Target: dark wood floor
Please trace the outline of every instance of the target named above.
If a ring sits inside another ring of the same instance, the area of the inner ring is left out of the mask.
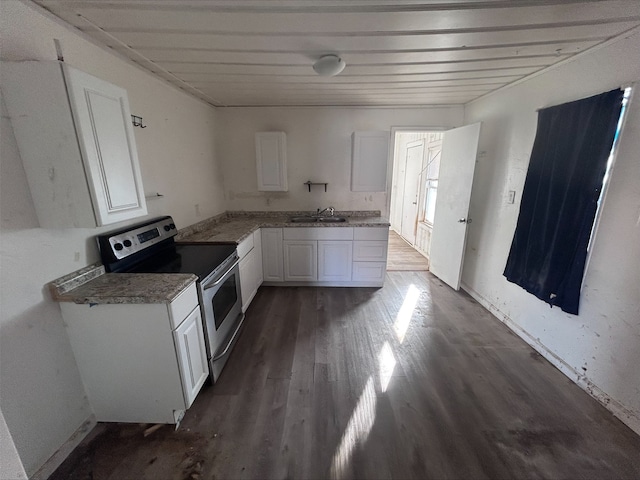
[[[246,327],[218,384],[204,388],[176,432],[168,425],[145,438],[141,425],[109,425],[90,442],[86,442],[51,478],[57,479],[321,479],[327,478],[398,479],[485,479],[544,478],[583,479],[640,478],[640,438],[508,330],[466,294],[453,291],[427,272],[390,272],[383,289],[262,287],[247,314]]]

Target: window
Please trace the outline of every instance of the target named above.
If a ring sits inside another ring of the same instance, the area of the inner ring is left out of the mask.
[[[441,152],[442,134],[430,134],[437,138],[430,138],[427,152],[426,165],[424,169],[424,190],[422,210],[422,221],[430,225],[433,225],[437,192]]]
[[[507,279],[549,304],[560,306],[563,311],[578,315],[580,292],[589,245],[607,171],[610,167],[614,142],[620,131],[624,92],[618,89],[588,98],[544,109],[539,112],[537,130],[524,187],[518,220],[504,274]]]

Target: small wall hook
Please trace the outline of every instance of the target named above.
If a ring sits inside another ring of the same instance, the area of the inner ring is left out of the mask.
[[[134,127],[146,128],[148,126],[144,125],[143,124],[143,118],[139,116],[133,115],[131,115],[132,121]]]

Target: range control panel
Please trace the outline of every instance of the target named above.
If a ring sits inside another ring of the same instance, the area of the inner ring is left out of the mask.
[[[171,237],[177,235],[177,228],[171,217],[166,216],[141,224],[132,226],[128,228],[100,236],[98,240],[101,251],[106,247],[115,259],[120,260],[145,249]]]

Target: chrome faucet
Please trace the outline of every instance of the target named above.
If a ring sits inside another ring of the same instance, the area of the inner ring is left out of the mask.
[[[321,210],[318,207],[317,211],[316,215],[319,216],[328,211],[331,216],[333,216],[335,211],[334,207],[331,206]]]

